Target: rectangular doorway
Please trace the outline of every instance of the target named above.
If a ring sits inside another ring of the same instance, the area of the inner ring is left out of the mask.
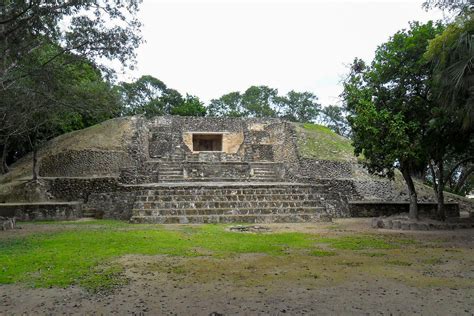
[[[218,152],[222,151],[222,143],[223,135],[221,134],[193,134],[193,151],[195,152],[204,151],[211,152],[215,151]]]

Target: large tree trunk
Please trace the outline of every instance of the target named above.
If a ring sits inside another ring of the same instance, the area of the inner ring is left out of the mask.
[[[38,179],[37,162],[38,162],[37,155],[38,150],[37,149],[36,144],[33,149],[33,160],[32,175],[33,175],[32,179],[35,181],[39,180]]]
[[[446,216],[445,214],[444,197],[444,164],[442,159],[437,163],[438,169],[438,177],[436,194],[437,196],[437,217],[441,220],[445,220]]]
[[[418,219],[418,205],[416,189],[414,184],[412,178],[409,168],[403,164],[401,164],[401,171],[407,185],[410,200],[409,213],[409,218],[412,219]]]
[[[473,172],[474,174],[474,166],[473,166],[468,169],[465,170],[461,175],[458,181],[455,185],[454,188],[454,192],[459,193],[460,193],[469,177]]]
[[[4,174],[8,172],[9,170],[9,168],[6,161],[8,152],[8,139],[6,139],[3,145],[1,159],[0,170],[0,174]]]

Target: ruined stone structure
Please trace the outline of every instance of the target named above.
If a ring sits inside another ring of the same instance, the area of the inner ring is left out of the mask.
[[[300,222],[322,220],[337,217],[357,216],[358,211],[366,217],[377,211],[372,205],[359,211],[362,201],[370,195],[387,197],[394,191],[389,182],[377,182],[371,179],[362,181],[354,176],[360,168],[355,161],[319,160],[302,156],[299,149],[298,136],[295,124],[275,119],[205,118],[164,116],[148,119],[137,117],[116,120],[124,127],[121,139],[109,134],[114,130],[105,128],[93,135],[99,139],[118,138],[113,147],[101,148],[74,149],[74,137],[66,150],[44,154],[41,158],[39,174],[42,178],[44,200],[40,203],[24,198],[21,184],[12,198],[0,196],[0,215],[14,215],[22,220],[39,219],[65,219],[86,216],[123,219],[138,223],[209,223],[232,222]],[[423,210],[429,213],[436,205],[427,203]],[[456,205],[450,214],[456,215],[460,212]],[[20,198],[30,203],[17,204]]]

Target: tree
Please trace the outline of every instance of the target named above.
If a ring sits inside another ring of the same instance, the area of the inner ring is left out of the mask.
[[[431,158],[429,167],[433,186],[438,202],[438,215],[441,219],[445,219],[444,202],[444,186],[458,177],[456,173],[460,172],[460,186],[464,184],[471,172],[464,164],[474,160],[474,144],[472,140],[474,129],[474,24],[473,13],[461,8],[456,19],[449,24],[443,32],[431,40],[424,57],[432,68],[432,98],[436,100],[436,104],[432,111],[433,116],[427,132],[428,138],[427,150]],[[446,170],[449,165],[453,166],[451,170]]]
[[[162,115],[166,113],[167,109],[167,104],[162,98],[167,88],[165,84],[160,80],[150,75],[145,75],[131,83],[122,82],[119,86],[119,90],[122,97],[123,107],[123,115],[131,115],[144,114],[148,116]]]
[[[469,10],[472,5],[472,1],[470,0],[427,0],[423,3],[423,7],[428,10],[430,9],[437,8],[445,11],[457,13],[455,14],[461,14],[469,11]]]
[[[418,218],[417,195],[412,176],[416,171],[425,168],[428,159],[424,145],[426,132],[430,119],[430,114],[434,103],[429,97],[431,93],[431,71],[430,67],[423,58],[428,42],[444,30],[441,25],[430,22],[423,24],[414,22],[410,24],[410,29],[397,32],[389,41],[378,47],[373,62],[367,67],[363,61],[356,59],[352,65],[351,72],[344,83],[343,97],[345,105],[349,112],[348,120],[352,129],[355,151],[357,155],[363,154],[365,158],[364,164],[368,167],[369,172],[393,178],[395,168],[399,168],[407,185],[410,197],[410,218]]]
[[[117,93],[108,82],[103,81],[100,71],[86,60],[78,61],[78,56],[68,53],[59,57],[29,76],[19,80],[16,85],[2,94],[4,98],[0,102],[0,112],[9,124],[1,129],[3,153],[2,158],[3,172],[9,171],[6,167],[6,159],[9,152],[15,152],[18,156],[26,147],[34,151],[33,178],[37,179],[36,166],[36,152],[38,145],[42,142],[60,134],[89,126],[118,115],[120,111]],[[41,65],[44,60],[57,53],[58,47],[53,44],[49,47],[44,47],[30,55],[28,67],[34,67],[34,64]]]
[[[296,92],[292,90],[286,96],[282,97],[276,97],[274,101],[278,104],[277,108],[279,108],[282,113],[280,114],[282,118],[295,122],[314,122],[318,117],[321,109],[321,105],[317,101],[318,98],[311,92]]]
[[[321,119],[324,124],[339,135],[347,137],[350,136],[350,129],[346,118],[344,114],[344,108],[334,105],[330,105],[323,108],[321,111],[322,116]]]
[[[100,58],[117,59],[123,64],[129,64],[135,56],[134,50],[141,42],[139,30],[141,25],[135,16],[141,1],[137,0],[114,1],[110,0],[101,0],[39,1],[35,0],[25,1],[17,1],[5,0],[0,8],[1,12],[0,25],[0,49],[2,60],[0,67],[0,86],[4,89],[12,85],[17,80],[35,70],[21,71],[24,59],[28,59],[32,52],[54,43],[58,44],[60,49],[41,64],[37,66],[37,70],[46,65],[63,54],[69,52],[96,62]],[[102,69],[106,68],[102,64]]]
[[[187,94],[185,98],[176,90],[168,88],[161,80],[149,75],[145,75],[133,82],[129,83],[124,82],[120,84],[118,88],[121,96],[123,106],[122,115],[133,115],[142,114],[148,117],[160,115],[202,116],[206,115],[206,109],[198,97]]]
[[[74,99],[75,94],[85,79],[74,75],[84,75],[84,72],[71,74],[73,64],[78,63],[83,65],[85,61],[93,68],[110,76],[114,73],[99,60],[114,59],[129,67],[135,56],[134,50],[141,42],[139,31],[140,24],[136,18],[139,0],[130,0],[118,2],[109,0],[94,1],[90,0],[54,1],[32,1],[4,1],[0,8],[0,55],[2,59],[0,66],[0,143],[3,148],[2,157],[5,157],[12,139],[28,138],[33,148],[40,139],[47,139],[53,135],[47,131],[53,130],[45,126],[57,126],[61,128],[66,126],[64,119],[74,117],[69,101],[78,106],[78,98]],[[95,112],[91,109],[85,110],[82,106],[80,113]],[[90,85],[89,92],[97,89]],[[5,168],[5,158],[1,164]],[[81,104],[90,104],[85,102],[81,99]],[[51,123],[63,121],[57,125]]]
[[[208,107],[208,116],[213,117],[243,117],[248,116],[242,104],[242,95],[238,92],[233,92],[224,95],[218,99],[212,99]]]
[[[310,122],[316,120],[319,114],[321,107],[317,101],[317,97],[310,92],[301,92],[291,91],[285,96],[279,96],[277,89],[270,88],[266,86],[252,86],[243,93],[237,92],[233,92],[224,95],[218,99],[212,99],[208,107],[208,116],[215,117],[280,117],[291,121],[300,122]]]
[[[436,97],[440,100],[440,104],[452,113],[457,114],[462,114],[462,126],[464,130],[471,129],[474,125],[474,20],[472,13],[457,18],[454,22],[447,26],[444,32],[431,41],[424,57],[433,65],[434,80],[437,90]]]
[[[201,116],[201,117],[206,115],[206,108],[203,103],[203,102],[200,101],[198,97],[187,94],[187,95],[183,103],[179,105],[174,107],[170,110],[172,115],[187,116]]]
[[[243,93],[241,101],[242,106],[247,116],[260,118],[267,117],[277,117],[279,113],[275,105],[275,98],[277,97],[278,91],[277,89],[273,89],[266,86],[252,86]]]

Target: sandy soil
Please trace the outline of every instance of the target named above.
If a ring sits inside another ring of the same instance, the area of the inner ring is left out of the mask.
[[[418,265],[381,268],[370,263],[383,259],[359,256],[352,261],[343,255],[325,258],[313,258],[293,256],[282,258],[259,254],[249,254],[226,258],[203,257],[187,258],[160,256],[122,256],[117,261],[124,266],[128,284],[107,294],[91,294],[77,287],[41,289],[26,288],[20,285],[0,285],[0,314],[96,314],[199,315],[214,315],[301,314],[324,315],[332,314],[371,315],[381,314],[408,315],[418,314],[429,315],[474,315],[474,230],[443,231],[437,232],[404,232],[378,230],[378,233],[414,238],[421,246],[408,256],[418,255],[417,260],[422,260],[435,252],[440,254],[445,260],[434,266]],[[332,224],[288,224],[268,225],[274,231],[298,231],[321,234],[351,234],[355,232],[374,232],[368,225],[368,220],[338,220]],[[451,282],[435,282],[437,276],[458,281]],[[392,252],[401,260],[407,259],[403,253]]]

